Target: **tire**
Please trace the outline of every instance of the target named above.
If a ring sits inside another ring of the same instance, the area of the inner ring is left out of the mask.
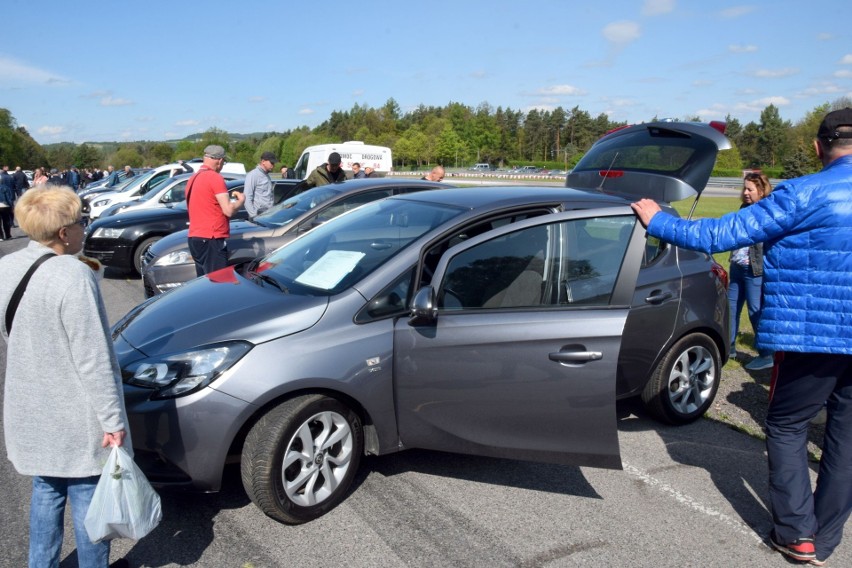
[[[133,256],[133,269],[137,275],[141,275],[142,263],[144,256],[148,249],[163,237],[152,237],[144,240],[134,249]]]
[[[676,425],[686,424],[694,421],[704,414],[713,402],[716,395],[721,377],[721,364],[718,346],[707,336],[699,332],[682,337],[666,354],[655,369],[643,391],[641,397],[648,411],[657,419],[663,422]]]
[[[241,476],[244,487],[251,500],[268,516],[286,524],[301,524],[320,517],[338,505],[345,497],[357,471],[363,451],[363,432],[360,417],[345,405],[334,399],[321,395],[308,395],[289,400],[267,412],[251,429],[244,444],[241,460]]]

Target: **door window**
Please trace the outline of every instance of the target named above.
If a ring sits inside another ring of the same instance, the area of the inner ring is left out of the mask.
[[[489,309],[570,306],[608,306],[635,222],[634,216],[608,216],[535,225],[500,235],[463,251],[450,260],[438,296],[439,309]]]

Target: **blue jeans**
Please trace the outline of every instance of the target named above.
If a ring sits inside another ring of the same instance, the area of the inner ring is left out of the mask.
[[[728,293],[730,320],[731,347],[732,353],[736,351],[736,339],[738,332],[740,317],[744,304],[747,306],[749,319],[755,334],[755,345],[757,341],[757,331],[762,309],[762,276],[754,276],[750,266],[744,267],[735,263],[731,263],[729,273],[729,286]],[[758,350],[758,355],[762,357],[772,355],[772,350]]]
[[[33,487],[30,514],[29,568],[55,568],[59,565],[64,529],[64,515],[66,500],[70,499],[76,543],[79,568],[105,568],[109,565],[110,541],[103,541],[97,544],[92,543],[83,523],[100,476],[81,478],[33,477],[33,479]]]

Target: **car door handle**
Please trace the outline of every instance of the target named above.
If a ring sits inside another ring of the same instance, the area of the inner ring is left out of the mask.
[[[375,241],[370,244],[371,248],[375,250],[386,250],[391,248],[394,244],[387,242]]]
[[[651,295],[645,298],[645,302],[651,304],[659,304],[673,297],[673,293],[669,292],[654,291]]]
[[[560,351],[560,352],[549,353],[549,359],[558,362],[576,362],[593,361],[602,359],[602,352],[582,351]]]

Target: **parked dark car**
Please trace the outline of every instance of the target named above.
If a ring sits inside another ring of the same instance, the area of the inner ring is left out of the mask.
[[[139,274],[142,266],[142,260],[147,250],[165,236],[186,229],[189,219],[185,200],[158,208],[129,211],[97,219],[87,227],[83,254],[97,259],[106,266],[127,270]],[[298,180],[274,180],[275,199],[279,201],[290,196],[296,188]],[[242,191],[244,187],[244,179],[225,181],[229,191]],[[248,219],[248,213],[242,207],[235,215],[235,219]]]
[[[343,213],[366,203],[393,195],[425,190],[451,187],[447,183],[388,178],[350,180],[343,183],[320,186],[291,197],[250,221],[231,222],[228,242],[229,264],[236,265],[246,262],[272,251],[311,229]],[[187,229],[167,237],[150,248],[145,258],[142,273],[145,292],[148,297],[179,286],[196,277],[196,270],[187,243]]]
[[[222,269],[152,299],[130,311],[112,330],[125,385],[125,397],[136,460],[155,484],[183,484],[207,491],[220,489],[225,462],[239,461],[246,493],[267,515],[286,523],[302,523],[324,514],[345,498],[363,455],[379,455],[415,448],[575,465],[620,469],[615,401],[640,395],[653,415],[677,425],[699,418],[713,402],[729,348],[726,272],[706,254],[679,249],[649,237],[628,205],[639,196],[652,195],[662,202],[682,199],[704,190],[718,150],[731,147],[724,135],[709,126],[689,123],[650,123],[611,133],[593,146],[568,177],[569,188],[526,187],[457,188],[399,195],[367,204],[317,227],[268,255],[239,267]]]

